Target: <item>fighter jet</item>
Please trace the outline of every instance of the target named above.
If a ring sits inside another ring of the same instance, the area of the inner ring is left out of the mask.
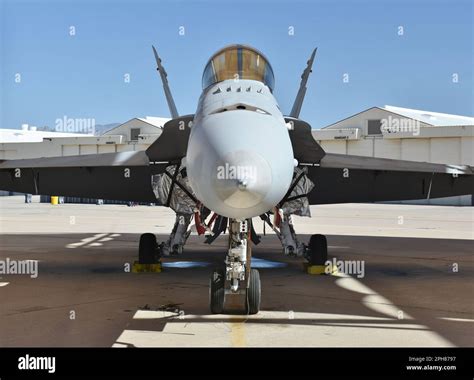
[[[159,244],[154,233],[141,234],[138,250],[138,262],[142,264],[156,263],[163,257],[181,253],[192,227],[211,244],[221,233],[228,232],[228,248],[222,268],[213,272],[210,279],[210,308],[213,313],[231,312],[239,308],[249,314],[259,313],[261,300],[261,286],[259,272],[252,268],[252,246],[260,241],[252,226],[252,218],[259,217],[278,235],[284,255],[306,258],[309,265],[323,265],[327,258],[327,242],[325,236],[314,233],[307,244],[299,241],[291,222],[292,215],[310,216],[309,205],[318,204],[386,201],[447,197],[473,193],[473,167],[344,155],[325,152],[312,136],[310,124],[299,117],[316,52],[312,52],[301,78],[301,83],[291,111],[287,116],[283,114],[274,95],[275,78],[270,62],[259,50],[246,45],[231,45],[220,50],[211,57],[205,66],[202,79],[202,92],[194,115],[179,115],[168,84],[167,74],[154,47],[154,54],[172,119],[165,124],[158,139],[144,151],[0,161],[0,189],[33,194],[57,195],[141,202],[157,202],[176,211],[176,221],[168,240]]]

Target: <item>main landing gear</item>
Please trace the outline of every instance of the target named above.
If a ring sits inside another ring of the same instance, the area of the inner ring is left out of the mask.
[[[132,272],[137,273],[149,273],[151,272],[158,273],[162,271],[161,260],[160,262],[161,252],[160,248],[157,243],[156,236],[152,233],[145,233],[140,236],[139,246],[138,261],[133,262]]]
[[[140,236],[139,247],[138,262],[141,264],[154,264],[158,262],[159,258],[159,252],[156,237],[153,233],[145,233]]]
[[[175,223],[172,231],[167,241],[160,244],[158,244],[156,237],[153,233],[145,233],[140,236],[138,262],[139,265],[152,264],[158,264],[161,257],[166,256],[181,254],[187,239],[191,233],[187,230],[191,220],[191,215],[185,214],[177,213]]]
[[[305,257],[308,261],[310,265],[324,265],[327,260],[328,254],[327,240],[325,236],[320,234],[315,234],[310,237],[308,246],[306,248]]]
[[[328,251],[327,240],[325,236],[320,234],[311,235],[309,242],[307,245],[299,241],[295,232],[292,222],[291,215],[283,215],[279,218],[278,223],[273,224],[270,220],[270,214],[265,214],[260,217],[275,232],[281,243],[283,249],[283,253],[287,256],[300,257],[304,257],[308,262],[309,266],[323,266],[327,260],[328,256]]]
[[[255,269],[251,269],[251,250],[250,229],[248,221],[243,221],[231,220],[229,224],[229,237],[228,252],[225,261],[225,269],[221,270],[215,270],[211,276],[210,281],[210,308],[212,313],[219,314],[224,312],[254,314],[258,313],[260,309],[261,297],[261,285],[259,272]]]

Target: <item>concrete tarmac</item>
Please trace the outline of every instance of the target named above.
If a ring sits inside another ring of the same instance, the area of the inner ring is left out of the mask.
[[[303,259],[284,257],[277,237],[268,231],[254,251],[254,266],[260,270],[262,285],[262,311],[255,316],[235,315],[210,315],[208,305],[208,281],[213,268],[222,265],[226,247],[226,237],[221,237],[211,246],[204,244],[202,237],[191,235],[183,255],[164,259],[165,270],[159,274],[132,274],[127,269],[136,258],[139,233],[155,231],[160,241],[165,240],[173,222],[173,212],[160,207],[122,206],[24,204],[21,197],[1,197],[0,202],[0,262],[27,260],[37,261],[38,269],[37,277],[31,274],[0,274],[0,347],[25,346],[305,346],[329,347],[390,346],[470,346],[474,345],[473,214],[472,208],[395,205],[340,205],[312,207],[313,219],[295,218],[295,227],[302,241],[308,241],[311,233],[327,233],[330,259],[363,264],[363,273],[327,275],[307,275],[303,269]]]

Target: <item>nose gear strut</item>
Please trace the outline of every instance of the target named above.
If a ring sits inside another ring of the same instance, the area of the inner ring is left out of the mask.
[[[249,314],[256,314],[260,309],[261,289],[259,272],[255,269],[251,269],[251,229],[249,220],[240,221],[236,220],[230,220],[229,225],[229,236],[228,251],[225,261],[225,270],[217,270],[213,272],[210,281],[210,304],[211,312],[215,313],[232,312],[239,312]]]

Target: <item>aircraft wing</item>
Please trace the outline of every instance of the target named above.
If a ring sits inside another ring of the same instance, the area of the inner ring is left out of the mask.
[[[112,153],[86,155],[0,161],[0,189],[10,191],[34,194],[68,196],[114,200],[156,202],[152,187],[151,176],[162,172],[167,164],[152,164],[145,152],[141,151],[132,152]]]
[[[121,200],[153,203],[157,201],[153,192],[151,175],[163,173],[166,166],[175,163],[179,163],[186,153],[190,125],[195,115],[186,115],[169,121],[164,125],[162,133],[154,143],[145,151],[139,151],[72,156],[68,156],[12,160],[0,160],[0,190],[46,195],[55,195],[114,200]]]
[[[469,195],[474,193],[474,172],[472,167],[388,159],[326,153],[317,164],[309,167],[308,176],[316,185],[308,197],[310,204],[342,203],[409,200],[437,198],[462,195]]]

